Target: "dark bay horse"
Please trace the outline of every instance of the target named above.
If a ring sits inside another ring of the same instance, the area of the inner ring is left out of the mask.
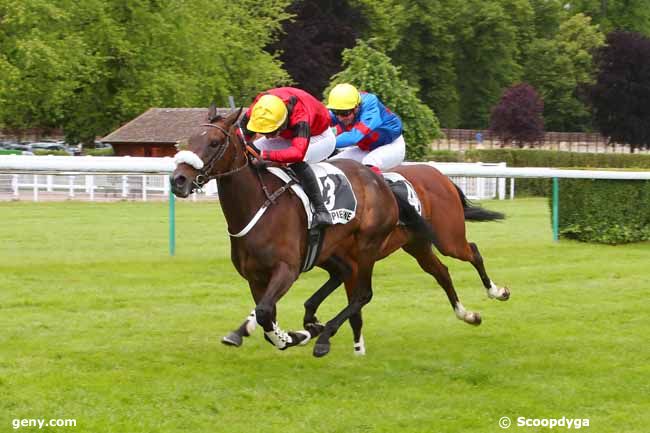
[[[186,197],[211,179],[217,180],[220,203],[231,235],[231,259],[238,272],[247,280],[255,305],[255,320],[264,330],[266,339],[280,349],[303,344],[320,333],[314,349],[314,356],[323,356],[330,351],[330,338],[350,316],[359,317],[361,309],[372,298],[372,272],[378,253],[398,222],[398,204],[388,185],[370,169],[350,159],[332,163],[345,173],[351,183],[357,199],[357,215],[347,224],[330,226],[325,229],[323,245],[315,265],[325,266],[343,251],[349,271],[346,275],[346,285],[349,289],[349,304],[323,327],[311,327],[309,331],[285,332],[279,327],[276,317],[276,304],[298,278],[307,247],[307,219],[300,200],[293,193],[282,193],[288,188],[276,177],[252,164],[250,152],[236,126],[241,109],[223,118],[217,115],[213,105],[208,112],[208,123],[203,125],[203,130],[189,138],[188,149],[177,154],[177,166],[170,179],[173,193],[180,197]],[[430,238],[431,232],[423,231],[419,236]],[[266,211],[257,222],[261,209],[266,206]]]
[[[469,262],[475,267],[487,292],[488,297],[504,301],[511,297],[508,288],[496,286],[487,275],[481,255],[475,243],[468,242],[466,238],[465,221],[491,221],[503,219],[503,214],[471,205],[461,190],[446,176],[428,164],[410,164],[400,166],[392,170],[402,175],[414,186],[421,202],[423,215],[435,234],[434,245],[443,255]],[[431,240],[413,235],[419,231],[398,224],[384,241],[377,259],[384,258],[401,248],[416,259],[422,269],[434,277],[445,292],[457,317],[468,324],[479,325],[482,319],[478,312],[467,311],[460,301],[447,268],[435,255]],[[336,289],[341,283],[345,283],[346,292],[350,297],[355,283],[349,279],[350,268],[348,258],[344,250],[321,266],[329,272],[329,280],[305,302],[304,324],[306,328],[321,327],[315,315],[317,309],[324,299]],[[350,322],[354,336],[354,349],[356,354],[365,354],[365,346],[361,332],[362,324],[361,313],[350,318]],[[239,346],[252,329],[246,320],[244,324],[224,338],[223,343]]]

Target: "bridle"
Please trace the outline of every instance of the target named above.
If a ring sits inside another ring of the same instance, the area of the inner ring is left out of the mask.
[[[222,173],[210,174],[213,166],[216,162],[221,159],[230,145],[231,139],[231,133],[220,125],[209,123],[200,125],[203,126],[215,128],[222,132],[226,138],[225,142],[220,144],[217,150],[204,165],[199,171],[199,173],[193,182],[199,189],[204,185],[211,180],[230,175],[241,170],[247,166],[248,166],[249,160],[246,156],[244,164],[229,171]]]

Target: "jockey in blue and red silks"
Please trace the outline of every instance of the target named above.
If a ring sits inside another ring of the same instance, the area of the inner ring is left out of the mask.
[[[314,205],[315,211],[313,222],[314,226],[332,224],[331,217],[324,204],[317,179],[308,164],[323,161],[334,151],[336,143],[335,135],[330,128],[330,116],[326,107],[312,95],[300,89],[289,87],[282,87],[268,90],[259,94],[248,109],[240,122],[246,141],[250,143],[256,132],[263,136],[252,143],[259,151],[262,159],[290,165],[300,180],[304,190]]]
[[[356,160],[370,167],[377,172],[390,169],[402,163],[405,156],[405,144],[402,134],[402,120],[385,106],[375,94],[360,92],[352,84],[337,84],[329,93],[327,106],[331,113],[331,125],[336,128],[336,149],[345,149],[330,159],[348,158]]]

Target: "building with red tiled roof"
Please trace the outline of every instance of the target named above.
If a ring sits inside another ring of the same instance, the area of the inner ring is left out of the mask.
[[[109,143],[113,148],[116,156],[150,156],[154,157],[173,156],[176,152],[175,144],[180,141],[186,139],[198,130],[202,124],[207,121],[208,108],[151,108],[142,114],[101,139],[100,142]],[[216,110],[221,114],[228,114],[229,109],[220,108]]]

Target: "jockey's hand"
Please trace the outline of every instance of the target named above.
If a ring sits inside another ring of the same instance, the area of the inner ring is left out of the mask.
[[[254,167],[258,169],[258,170],[265,169],[269,166],[270,161],[267,161],[260,158],[252,158],[251,163]]]

